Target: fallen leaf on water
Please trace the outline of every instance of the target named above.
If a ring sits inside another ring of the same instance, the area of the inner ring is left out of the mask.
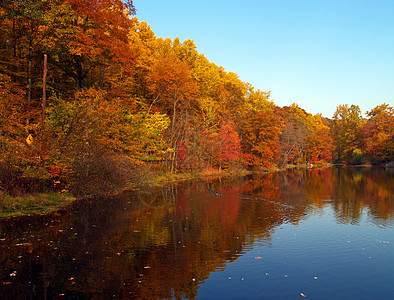
[[[305,294],[301,293],[299,294],[303,297],[307,297]]]

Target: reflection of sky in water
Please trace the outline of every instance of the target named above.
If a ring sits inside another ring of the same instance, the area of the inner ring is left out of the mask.
[[[263,241],[257,241],[252,245],[246,245],[246,252],[234,262],[229,263],[226,269],[212,274],[199,289],[198,298],[216,298],[237,299],[241,298],[293,299],[298,297],[302,298],[301,293],[313,299],[381,299],[386,298],[394,292],[394,288],[391,281],[394,268],[394,227],[381,227],[372,223],[368,215],[368,210],[364,209],[361,220],[357,224],[341,223],[331,206],[327,205],[321,210],[315,211],[297,224],[285,223],[275,229],[268,244]]]

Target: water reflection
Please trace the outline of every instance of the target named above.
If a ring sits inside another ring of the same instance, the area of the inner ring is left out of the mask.
[[[357,224],[365,215],[373,225],[392,226],[394,209],[394,175],[383,169],[372,168],[365,169],[333,168],[333,169],[298,170],[232,179],[202,179],[168,186],[162,189],[126,192],[118,197],[75,202],[70,208],[48,216],[28,217],[0,221],[0,295],[4,298],[113,298],[138,298],[145,299],[168,298],[197,298],[199,286],[210,277],[213,272],[223,269],[255,244],[270,246],[273,232],[283,224],[298,224],[312,213],[323,213],[328,206],[334,210],[337,222],[345,224]]]

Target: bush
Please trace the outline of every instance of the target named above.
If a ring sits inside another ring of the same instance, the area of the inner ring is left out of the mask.
[[[350,162],[351,164],[355,165],[359,165],[363,164],[364,160],[362,153],[363,152],[359,149],[355,149],[352,154],[352,158]]]

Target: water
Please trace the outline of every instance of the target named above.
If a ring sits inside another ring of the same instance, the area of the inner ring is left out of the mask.
[[[390,299],[394,293],[392,281],[394,270],[394,174],[388,170],[375,168],[367,169],[334,168],[318,170],[299,170],[233,179],[203,179],[171,185],[164,188],[124,193],[117,197],[75,202],[68,208],[48,216],[33,216],[0,221],[0,294],[2,299],[70,299],[160,299],[183,298],[212,299]]]

